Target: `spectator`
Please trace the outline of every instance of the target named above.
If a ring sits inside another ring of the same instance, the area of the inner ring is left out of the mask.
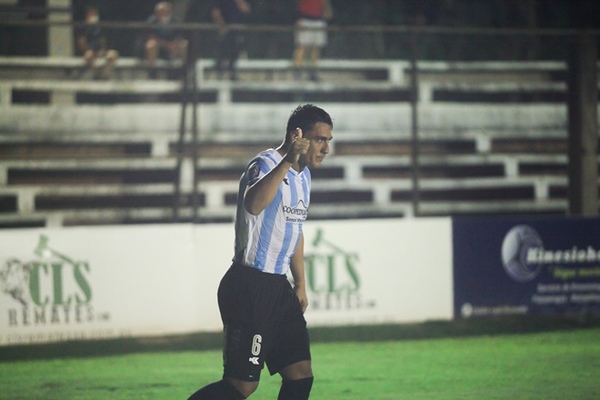
[[[304,60],[308,51],[309,67],[309,76],[311,80],[318,81],[318,63],[321,53],[322,48],[327,45],[327,22],[333,15],[330,0],[299,0],[298,5],[298,17],[296,25],[295,42],[296,46],[293,58],[296,79],[300,79],[302,70],[304,67]]]
[[[172,14],[172,6],[170,2],[162,1],[155,5],[154,14],[148,18],[148,22],[156,27],[148,36],[145,43],[145,55],[148,66],[153,67],[158,58],[169,61],[178,60],[185,61],[187,54],[187,41],[178,34],[170,25],[173,21]]]
[[[216,51],[215,65],[218,78],[222,77],[224,70],[228,70],[229,74],[231,80],[237,80],[237,70],[236,66],[239,55],[244,45],[244,35],[239,30],[231,29],[229,24],[240,24],[244,22],[246,17],[251,11],[250,6],[246,0],[216,0],[215,4],[211,12],[212,19],[219,28]]]
[[[97,59],[104,58],[105,62],[103,66],[95,72],[94,79],[109,79],[111,75],[119,55],[117,51],[112,49],[107,49],[107,41],[101,29],[98,25],[99,19],[99,11],[95,8],[91,7],[86,10],[84,26],[77,37],[77,46],[79,50],[83,55],[86,67],[91,69],[95,68]]]

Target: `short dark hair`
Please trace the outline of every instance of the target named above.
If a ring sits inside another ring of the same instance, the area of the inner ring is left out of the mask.
[[[312,104],[303,104],[305,105],[300,105],[293,110],[288,120],[286,131],[286,140],[288,140],[288,135],[297,128],[301,128],[303,132],[307,132],[313,129],[314,125],[318,122],[322,122],[327,124],[333,128],[333,124],[332,119],[328,113],[322,109]]]

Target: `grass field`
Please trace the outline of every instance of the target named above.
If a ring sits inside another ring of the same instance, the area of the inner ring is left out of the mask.
[[[428,325],[368,327],[339,330],[331,329],[313,330],[313,365],[316,378],[311,400],[420,399],[532,399],[559,400],[596,399],[600,392],[600,325],[564,327],[552,329],[542,327],[522,329],[523,325],[469,326],[445,323]],[[0,399],[88,399],[92,400],[185,399],[197,388],[220,377],[221,353],[215,348],[219,335],[203,335],[179,340],[113,341],[13,347],[0,350]],[[265,374],[253,399],[276,399],[280,379]]]

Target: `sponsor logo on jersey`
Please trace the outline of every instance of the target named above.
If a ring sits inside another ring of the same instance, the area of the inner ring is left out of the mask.
[[[284,212],[285,218],[287,222],[301,222],[307,219],[308,213],[308,208],[303,200],[299,200],[294,206],[282,205],[282,208]]]

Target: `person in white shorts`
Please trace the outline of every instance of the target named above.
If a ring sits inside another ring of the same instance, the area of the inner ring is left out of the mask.
[[[318,62],[321,54],[321,50],[327,45],[327,22],[333,16],[331,5],[329,0],[299,0],[298,5],[298,19],[296,24],[294,60],[294,70],[296,79],[300,79],[302,70],[306,69],[304,63],[306,58],[308,58],[308,66],[309,78],[314,81],[318,81]]]

